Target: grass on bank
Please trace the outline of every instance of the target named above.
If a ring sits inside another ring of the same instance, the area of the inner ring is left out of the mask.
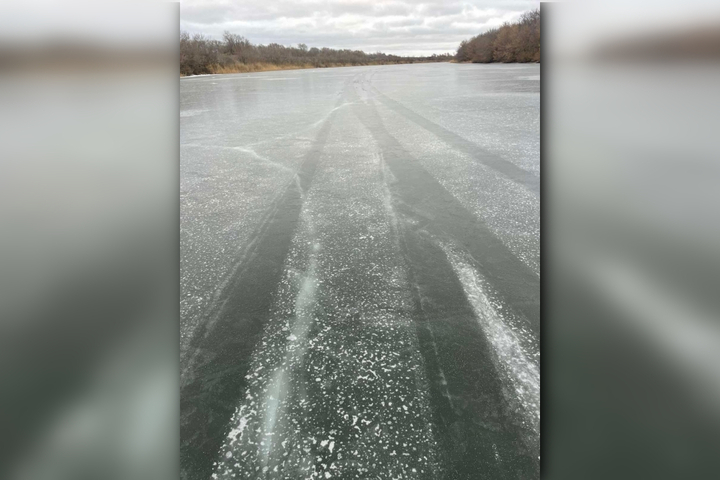
[[[237,63],[225,65],[210,65],[209,67],[210,73],[215,74],[247,73],[269,71],[286,70],[303,69],[314,68],[312,64],[293,64],[281,65],[262,62],[258,62],[254,63]]]
[[[317,66],[310,63],[294,64],[275,64],[264,62],[242,63],[235,63],[223,65],[215,64],[209,65],[207,69],[209,74],[226,74],[247,73],[301,69],[324,68],[332,68],[354,66],[385,65],[397,64],[395,62],[385,63],[372,63],[364,65],[337,63],[328,63]],[[181,73],[180,77],[192,76]],[[412,62],[415,63],[429,63],[427,62]]]

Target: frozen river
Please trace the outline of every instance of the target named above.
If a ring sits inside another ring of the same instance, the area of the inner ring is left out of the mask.
[[[540,65],[477,65],[448,63],[287,71],[185,78],[180,81],[181,225],[181,466],[184,479],[539,479],[539,392]]]

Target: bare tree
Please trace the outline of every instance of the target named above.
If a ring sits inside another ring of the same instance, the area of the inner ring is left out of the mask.
[[[540,62],[540,11],[537,9],[523,14],[518,22],[513,24],[507,23],[497,29],[490,30],[468,40],[461,41],[454,59],[461,62],[468,61],[478,63],[501,62]]]
[[[450,61],[452,54],[436,55],[429,57],[402,57],[380,53],[368,54],[362,51],[345,49],[341,50],[326,48],[319,49],[315,47],[310,48],[302,43],[294,47],[272,43],[268,45],[254,45],[243,36],[225,30],[221,41],[210,39],[201,34],[191,35],[186,32],[180,32],[180,70],[183,75],[210,73],[217,71],[248,71],[248,68],[262,68],[263,64],[290,66],[304,66],[325,67],[347,65],[360,65],[402,63],[410,63],[420,61]],[[240,65],[244,65],[245,70],[238,70]]]

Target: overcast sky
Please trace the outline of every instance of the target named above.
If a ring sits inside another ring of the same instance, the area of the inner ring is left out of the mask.
[[[428,55],[434,53],[455,52],[460,41],[508,21],[514,21],[524,12],[539,7],[539,0],[467,0],[463,1],[443,0],[181,0],[181,29],[193,33],[201,33],[219,39],[225,30],[242,35],[257,44],[279,43],[285,45],[304,43],[311,47],[350,48],[373,52],[379,51],[400,55]]]

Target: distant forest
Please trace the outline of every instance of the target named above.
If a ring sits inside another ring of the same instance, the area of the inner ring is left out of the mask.
[[[485,63],[498,62],[508,63],[515,62],[540,62],[540,9],[524,13],[517,23],[507,23],[500,27],[483,33],[461,43],[455,56],[455,60],[461,62]]]
[[[341,50],[326,48],[309,48],[304,44],[300,44],[295,47],[272,43],[268,45],[255,45],[242,36],[225,31],[222,40],[210,39],[201,34],[191,35],[186,32],[180,32],[180,75],[189,75],[223,73],[236,73],[297,68],[317,68],[343,66],[376,65],[410,63],[451,61],[454,57],[450,54],[434,55],[427,57],[404,57],[379,53],[368,54],[362,51],[345,49]]]

